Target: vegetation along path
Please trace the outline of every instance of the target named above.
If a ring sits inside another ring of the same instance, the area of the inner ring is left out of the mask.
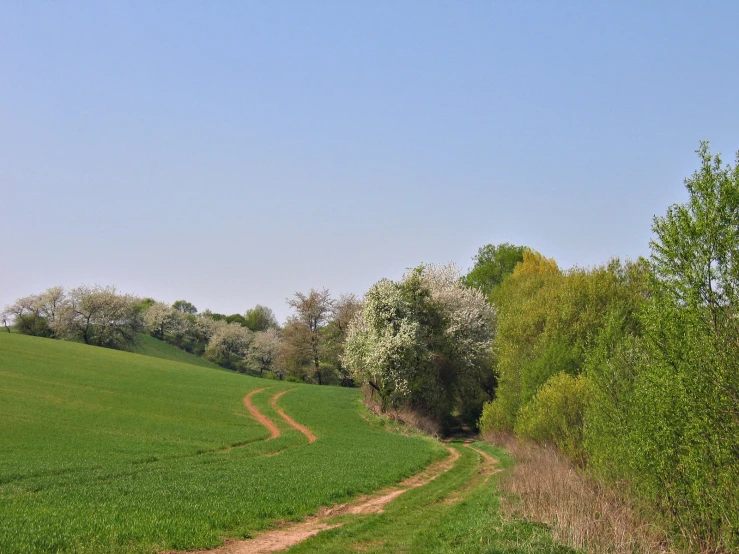
[[[511,462],[503,452],[487,444],[468,439],[453,441],[446,445],[450,455],[415,475],[395,485],[346,503],[323,509],[300,522],[286,524],[247,540],[232,541],[217,550],[203,551],[199,554],[264,554],[274,552],[375,552],[379,553],[410,552],[545,552],[568,553],[568,549],[552,543],[547,531],[540,526],[519,522],[503,523],[500,517],[494,477]]]

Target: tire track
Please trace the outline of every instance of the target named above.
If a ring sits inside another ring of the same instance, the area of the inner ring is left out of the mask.
[[[318,439],[309,428],[297,422],[283,411],[277,404],[279,398],[286,393],[295,389],[286,389],[274,395],[270,400],[270,404],[280,416],[286,422],[292,427],[301,432],[308,440],[309,444],[314,442]]]
[[[341,515],[361,515],[383,513],[385,505],[409,490],[426,485],[435,479],[453,468],[460,455],[456,449],[446,446],[450,454],[447,458],[430,466],[423,471],[397,484],[370,495],[362,496],[352,502],[321,509],[316,515],[307,517],[304,521],[266,532],[252,539],[234,541],[222,547],[212,550],[201,551],[195,554],[265,554],[282,551],[299,543],[325,530],[340,527],[343,523],[328,523],[328,519]]]
[[[252,403],[251,398],[252,396],[265,390],[270,387],[264,387],[250,391],[244,398],[243,403],[250,413],[256,420],[270,431],[270,436],[265,440],[269,441],[278,438],[281,434],[281,432],[274,422],[258,410]]]

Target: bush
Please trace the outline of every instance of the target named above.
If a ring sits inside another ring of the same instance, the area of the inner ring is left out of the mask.
[[[585,463],[585,451],[583,445],[583,416],[591,394],[588,378],[584,376],[573,377],[565,373],[559,373],[548,380],[531,401],[520,410],[514,428],[515,435],[542,443],[553,443],[574,462],[581,466]]]
[[[53,336],[52,330],[50,329],[46,319],[33,313],[17,316],[14,323],[14,328],[18,333],[22,334],[48,338]]]
[[[478,428],[483,435],[505,431],[510,431],[513,429],[514,421],[509,412],[506,408],[502,399],[498,399],[487,403],[483,407],[482,414],[478,422]]]

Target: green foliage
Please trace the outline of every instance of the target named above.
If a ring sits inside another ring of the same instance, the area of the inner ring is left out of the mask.
[[[501,498],[498,489],[498,474],[486,476],[485,461],[477,450],[496,457],[504,470],[510,469],[511,461],[503,450],[480,442],[474,442],[467,447],[454,442],[450,444],[460,455],[453,468],[424,486],[409,490],[387,505],[381,514],[366,515],[361,518],[341,516],[326,523],[342,523],[341,527],[321,533],[290,549],[294,554],[318,553],[325,554],[344,554],[348,552],[370,552],[374,554],[395,554],[401,552],[420,554],[575,554],[572,550],[553,541],[551,530],[544,525],[520,520],[506,521],[500,510]]]
[[[13,327],[15,331],[21,334],[47,338],[53,336],[53,332],[49,327],[47,320],[36,313],[27,313],[17,316],[16,316]]]
[[[529,403],[521,409],[515,422],[514,431],[518,436],[539,442],[554,444],[572,460],[582,466],[585,462],[583,431],[584,414],[591,398],[591,392],[588,378],[582,375],[574,377],[565,373],[560,373],[550,378],[540,389]]]
[[[370,427],[360,411],[359,390],[288,385],[156,358],[3,332],[0,338],[0,372],[4,378],[0,410],[0,552],[34,553],[97,552],[124,553],[203,549],[218,545],[225,536],[247,536],[280,520],[300,518],[316,510],[377,489],[408,476],[444,454],[442,448],[427,439],[405,437]],[[272,387],[251,397],[261,411],[279,423],[283,436],[266,442],[267,431],[249,416],[242,402],[245,393],[271,383]],[[315,432],[319,440],[308,446],[303,435],[284,424],[270,406],[269,397],[286,388],[294,389],[279,399],[280,408]]]
[[[466,286],[481,290],[487,298],[497,286],[501,284],[504,278],[513,272],[515,266],[523,261],[523,254],[526,248],[522,246],[515,246],[508,243],[504,243],[496,246],[491,244],[481,247],[474,259],[475,264],[468,274],[463,279]]]
[[[407,273],[399,283],[384,279],[374,285],[365,296],[365,304],[360,317],[355,318],[348,332],[345,360],[357,380],[370,386],[380,395],[383,409],[406,406],[442,421],[454,412],[475,407],[471,419],[477,419],[481,405],[483,375],[490,372],[490,348],[494,330],[495,311],[485,301],[480,291],[461,287],[458,271],[452,266],[422,266]]]
[[[510,407],[506,405],[509,400],[506,396],[502,396],[493,401],[485,403],[479,420],[477,424],[481,434],[484,435],[500,431],[513,431],[515,420],[511,415],[515,412]]]
[[[191,303],[185,300],[177,300],[172,304],[172,308],[182,313],[189,315],[193,315],[197,314],[197,308]]]
[[[618,314],[624,332],[639,328],[636,315],[648,297],[648,271],[645,260],[624,263],[614,260],[607,265],[590,270],[574,269],[564,273],[559,270],[553,260],[548,260],[538,253],[527,251],[524,255],[524,260],[493,294],[498,310],[498,330],[495,347],[499,384],[494,402],[500,405],[482,420],[487,430],[513,430],[520,409],[533,399],[544,383],[553,376],[563,372],[573,376],[580,375],[585,370],[588,353],[594,348],[613,314]]]
[[[233,314],[226,317],[225,316],[225,321],[230,324],[231,323],[237,323],[243,327],[248,327],[246,319],[240,314]]]
[[[278,329],[279,327],[275,316],[273,312],[270,308],[260,305],[256,305],[255,307],[246,311],[244,318],[244,325],[254,332],[261,331],[266,331],[269,329]]]
[[[702,167],[684,182],[691,198],[684,204],[671,206],[664,217],[655,217],[652,264],[655,277],[653,302],[643,318],[648,338],[645,344],[650,363],[637,365],[637,374],[634,381],[632,430],[634,464],[645,488],[673,515],[683,534],[699,548],[722,546],[729,550],[739,548],[739,428],[739,321],[737,317],[739,274],[739,165],[722,167],[721,158],[709,153],[707,143],[702,143],[698,151]]]

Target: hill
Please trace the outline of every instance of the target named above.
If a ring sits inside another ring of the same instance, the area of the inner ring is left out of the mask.
[[[0,514],[0,552],[142,552],[204,548],[218,544],[223,536],[248,536],[278,520],[293,519],[407,477],[445,454],[433,441],[396,435],[370,425],[365,418],[357,390],[280,383],[147,356],[34,337],[0,333]],[[276,424],[279,436],[259,422],[244,401],[249,392],[251,406]],[[280,409],[318,437],[314,443],[280,416]]]
[[[214,363],[180,349],[166,342],[153,337],[144,333],[137,333],[137,343],[131,350],[131,352],[157,358],[185,363],[215,369],[223,369]]]

